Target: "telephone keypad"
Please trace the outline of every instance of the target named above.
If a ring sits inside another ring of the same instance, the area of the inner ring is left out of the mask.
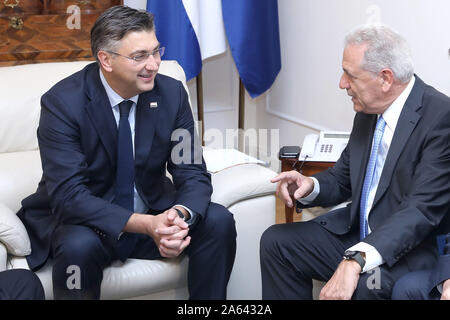
[[[321,153],[331,153],[333,149],[333,145],[331,144],[322,144],[320,150]]]

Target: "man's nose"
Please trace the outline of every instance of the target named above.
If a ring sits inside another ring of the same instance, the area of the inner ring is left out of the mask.
[[[153,55],[149,55],[148,59],[147,57],[145,68],[148,70],[154,70],[158,69],[159,65],[158,60],[160,60]]]
[[[339,85],[340,89],[348,89],[349,87],[349,83],[347,78],[345,74],[342,74],[341,78],[340,79]]]

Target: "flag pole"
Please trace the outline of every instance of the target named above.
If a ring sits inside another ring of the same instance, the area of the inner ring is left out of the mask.
[[[199,128],[201,131],[200,135],[202,146],[204,146],[204,113],[203,94],[202,75],[202,71],[200,71],[196,78],[197,99],[197,106],[198,120],[201,124],[201,128]]]
[[[238,129],[238,135],[239,139],[238,148],[241,152],[244,152],[244,144],[243,137],[244,137],[243,133],[245,122],[245,88],[241,78],[239,78],[239,104],[238,108],[239,108]]]

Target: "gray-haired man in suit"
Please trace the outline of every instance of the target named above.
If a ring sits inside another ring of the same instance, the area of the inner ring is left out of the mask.
[[[351,31],[346,38],[342,64],[343,72],[339,85],[351,98],[356,115],[349,143],[334,167],[313,177],[306,177],[295,171],[283,172],[271,182],[278,182],[278,194],[290,207],[296,202],[298,207],[331,206],[351,199],[351,205],[332,211],[311,221],[271,226],[263,235],[261,241],[261,254],[263,299],[312,299],[312,279],[327,281],[320,294],[320,299],[389,299],[395,281],[408,272],[432,267],[437,258],[435,235],[448,232],[450,224],[448,196],[450,192],[450,99],[425,83],[414,73],[408,46],[403,38],[386,26],[363,26]],[[372,272],[377,272],[378,283],[371,283]]]

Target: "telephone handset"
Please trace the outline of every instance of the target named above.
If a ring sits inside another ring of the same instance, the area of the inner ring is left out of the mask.
[[[312,134],[308,134],[305,138],[302,146],[299,160],[303,160],[321,162],[336,162],[339,158],[342,152],[347,145],[350,134],[349,132],[341,132],[325,131],[321,131],[320,135]]]

